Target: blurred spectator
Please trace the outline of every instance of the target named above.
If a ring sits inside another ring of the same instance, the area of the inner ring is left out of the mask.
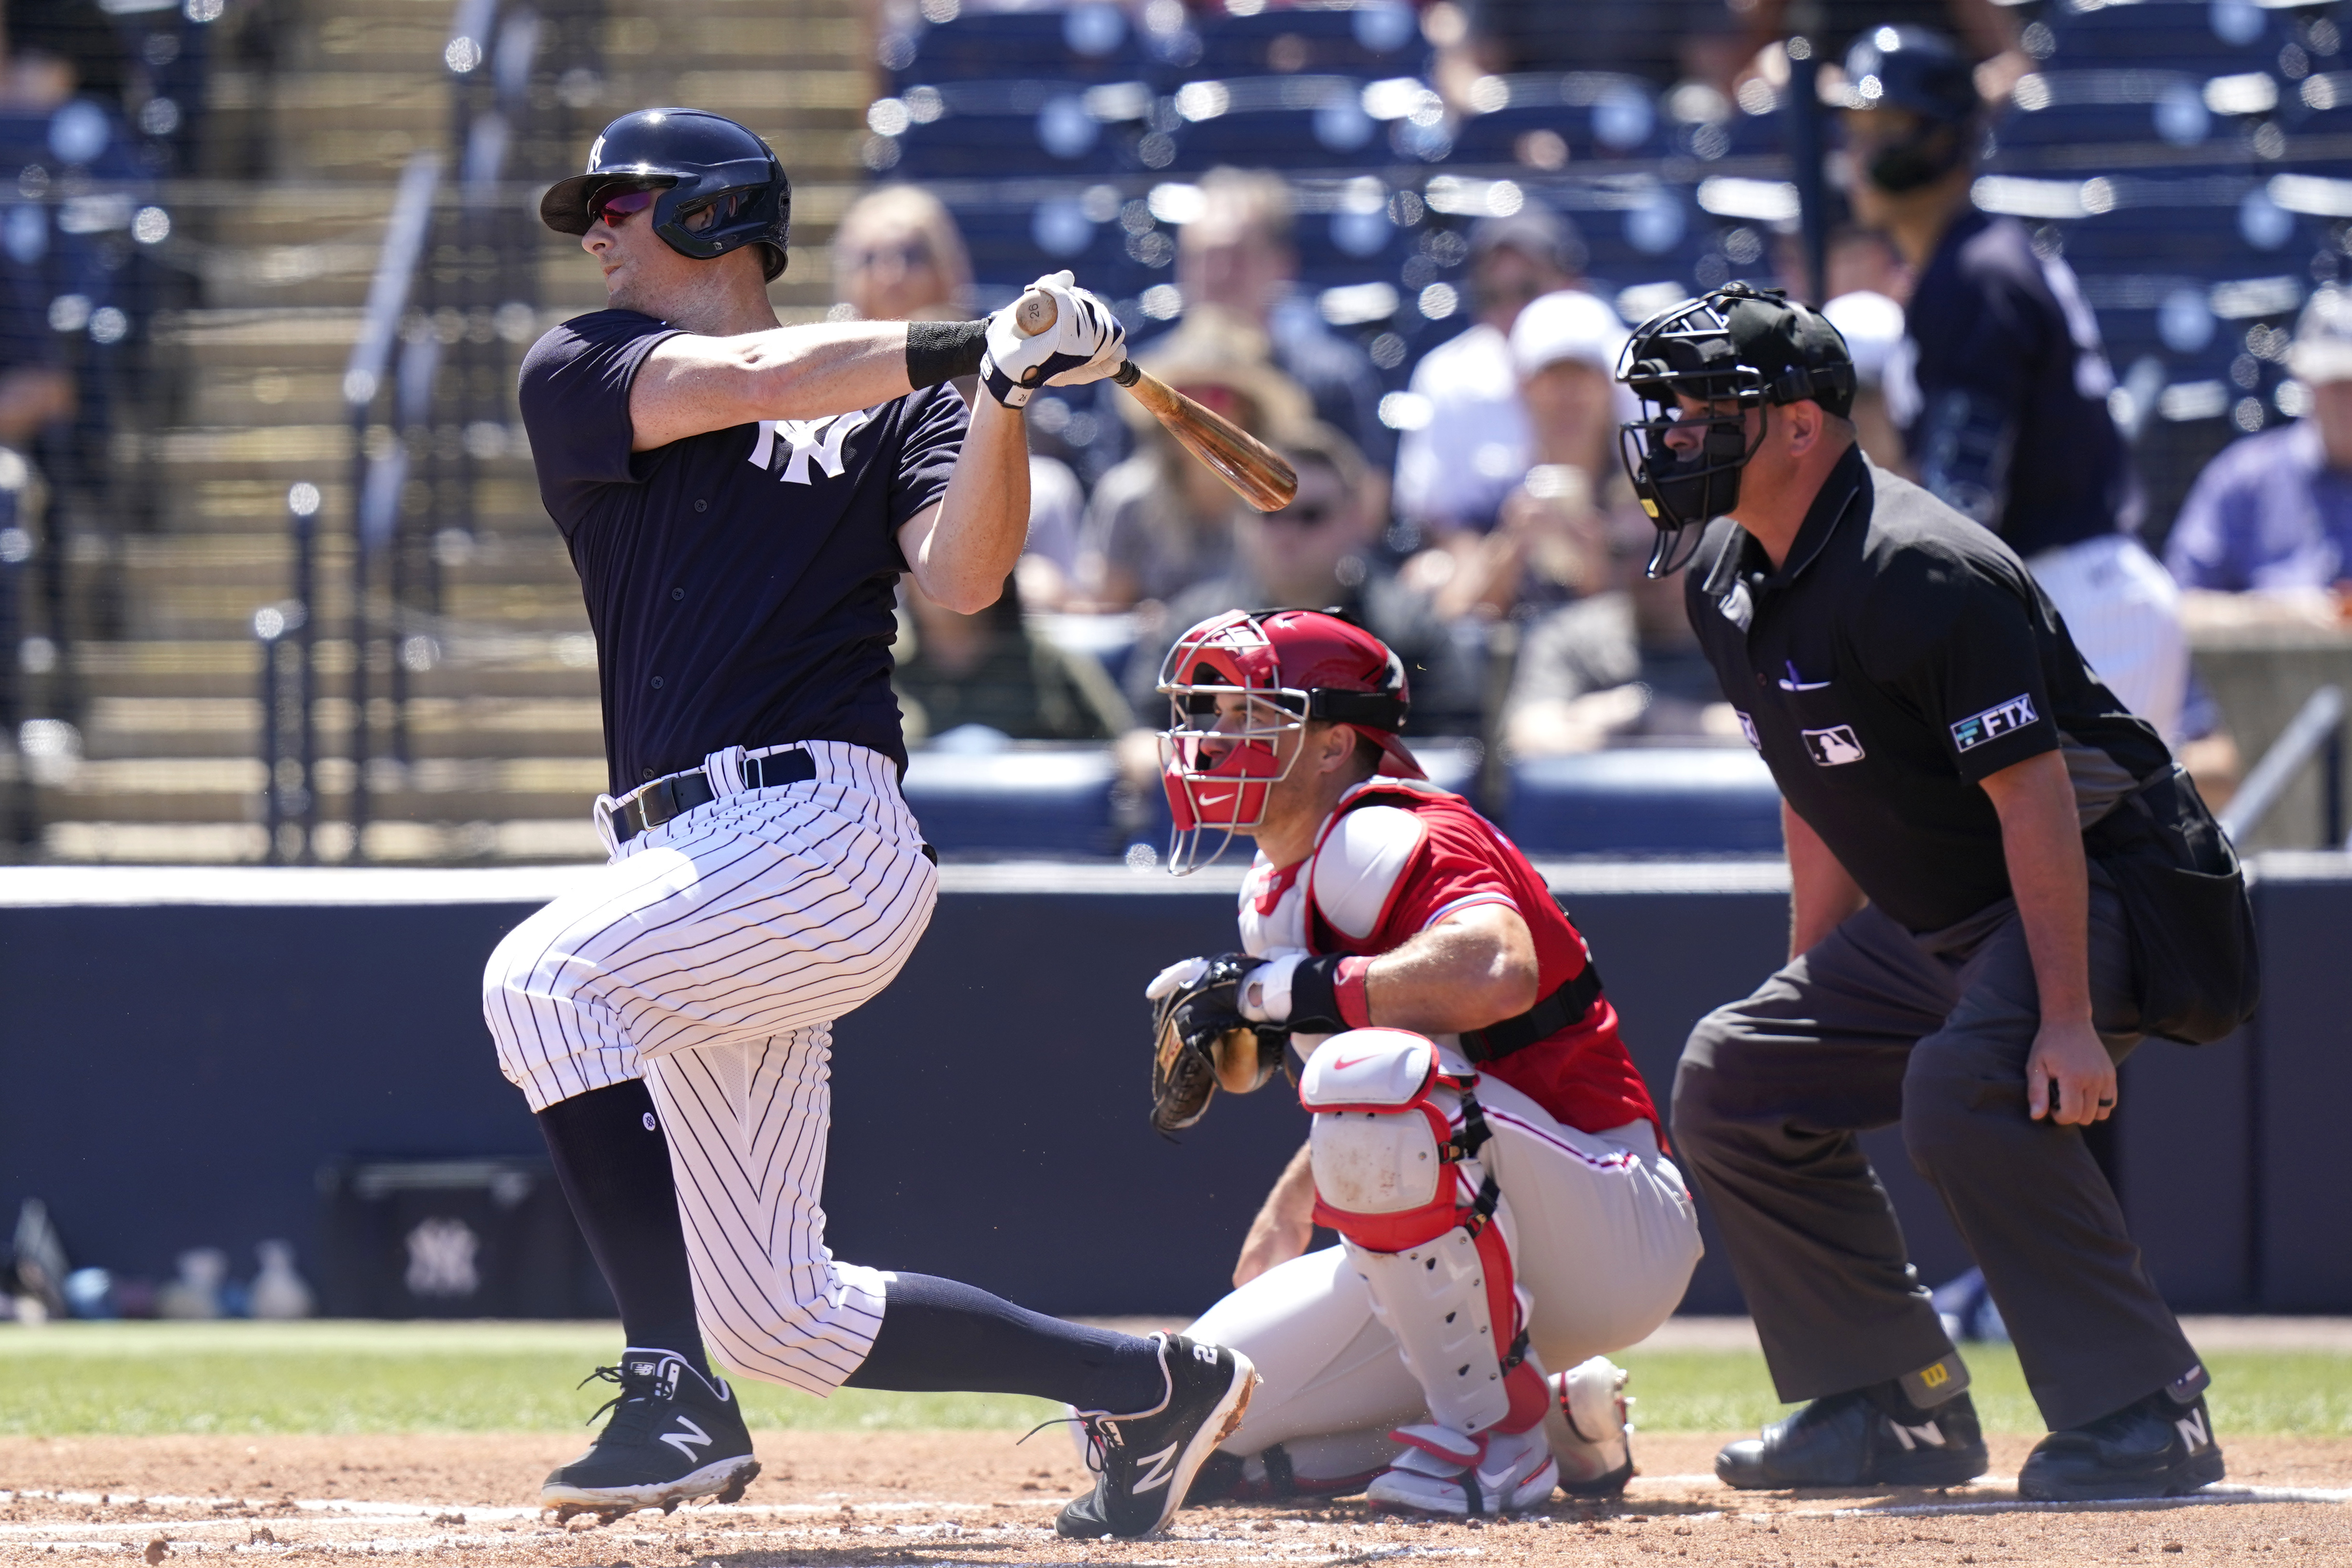
[[[1431,350],[1414,370],[1410,389],[1425,400],[1427,421],[1400,440],[1396,468],[1396,508],[1402,521],[1428,540],[1464,530],[1482,531],[1492,527],[1502,501],[1528,469],[1530,437],[1507,338],[1523,308],[1540,296],[1576,286],[1584,259],[1583,243],[1570,222],[1532,201],[1511,217],[1481,219],[1470,232],[1470,283],[1476,320],[1467,330]]]
[[[1126,679],[1130,705],[1156,726],[1167,702],[1155,692],[1160,663],[1181,632],[1214,614],[1234,608],[1336,607],[1383,639],[1405,663],[1412,689],[1414,733],[1475,731],[1479,699],[1470,669],[1427,596],[1404,586],[1380,561],[1374,546],[1381,530],[1370,470],[1342,432],[1317,424],[1274,442],[1298,471],[1299,491],[1289,508],[1264,515],[1229,499],[1226,519],[1236,546],[1229,572],[1174,596],[1140,633]]]
[[[2135,538],[2143,502],[2106,399],[2115,384],[2094,316],[2063,258],[2039,256],[2021,221],[1981,213],[1969,199],[1983,115],[1968,59],[1943,36],[1906,26],[1866,33],[1846,56],[1845,78],[1877,89],[1845,89],[1845,134],[1855,178],[1850,194],[1859,223],[1886,232],[1917,276],[1906,310],[1906,338],[1886,370],[1886,401],[1918,483],[2005,538],[2063,615],[2075,645],[2112,691],[2168,740],[2177,740],[2189,666],[2174,582]]]
[[[1086,516],[1078,563],[1078,601],[1087,607],[1120,611],[1144,601],[1166,601],[1199,582],[1225,575],[1233,561],[1232,492],[1129,397],[1118,402],[1137,435],[1138,449],[1097,481]],[[1284,435],[1311,423],[1312,408],[1303,391],[1267,362],[1265,337],[1226,312],[1192,312],[1179,328],[1134,355],[1137,363],[1171,386],[1278,447]]]
[[[1618,417],[1613,371],[1627,333],[1613,310],[1591,294],[1563,289],[1535,300],[1519,314],[1507,343],[1530,427],[1532,468],[1503,500],[1497,527],[1484,535],[1458,534],[1408,563],[1406,579],[1432,590],[1440,615],[1450,620],[1469,614],[1491,616],[1530,613],[1606,587],[1610,515],[1629,519],[1636,536],[1649,533],[1617,456]]]
[[[935,195],[914,185],[888,184],[866,192],[845,211],[832,247],[837,318],[881,321],[963,320],[971,318],[972,278],[969,254],[952,216]],[[1032,453],[1030,529],[1019,571],[1024,598],[1035,608],[1055,608],[1066,599],[1076,559],[1083,491],[1071,469],[1054,458]],[[976,377],[956,383],[968,405],[976,393]]]
[[[1550,612],[1531,624],[1523,634],[1504,710],[1503,740],[1512,754],[1525,756],[1591,751],[1632,742],[1739,742],[1738,717],[1727,701],[1688,623],[1680,573],[1654,582],[1642,574],[1651,539],[1620,531],[1608,565],[1619,586]]]
[[[2336,619],[2352,587],[2352,292],[2331,287],[2318,291],[2304,309],[2286,363],[2294,376],[2308,390],[2309,415],[2294,422],[2239,439],[2216,457],[2200,474],[2178,515],[2167,546],[2167,563],[2184,588],[2266,596],[2283,618]]]
[[[1864,456],[1880,467],[1900,472],[1905,467],[1904,443],[1888,413],[1885,386],[1887,368],[1905,334],[1905,309],[1896,300],[1874,291],[1858,290],[1837,295],[1826,302],[1822,312],[1846,342],[1856,374],[1857,387],[1850,415]]]
[[[5,13],[11,80],[7,96],[30,101],[45,99],[48,109],[79,93],[92,98],[112,111],[121,111],[130,63],[106,8],[95,0],[9,0]]]
[[[961,730],[959,740],[1110,740],[1133,727],[1133,716],[1113,682],[1091,656],[1067,653],[1026,627],[1016,578],[1008,580],[997,602],[975,615],[961,615],[938,605],[909,576],[903,584],[906,608],[892,682],[905,717],[909,742],[925,743]]]
[[[1564,0],[1468,0],[1459,8],[1446,0],[1432,8],[1424,30],[1441,48],[1434,69],[1437,87],[1459,108],[1470,103],[1469,85],[1481,76],[1534,72],[1607,71],[1637,76],[1661,90],[1687,79],[1723,88],[1744,58],[1738,12],[1750,8],[1756,0],[1659,0],[1602,5],[1568,3]]]
[[[1861,34],[1885,26],[1904,26],[1951,33],[1965,42],[1969,58],[1980,62],[1974,69],[1974,83],[1988,100],[2004,100],[2018,79],[2034,68],[2021,47],[2019,25],[2005,7],[2011,0],[1748,0],[1735,7],[1744,14],[1747,31],[1741,52],[1747,58],[1791,36],[1806,36],[1824,61],[1839,61]]]
[[[853,319],[881,321],[971,319],[972,278],[969,254],[951,215],[938,198],[917,185],[886,184],[863,194],[845,211],[834,237],[833,255],[836,297]]]
[[[1325,325],[1314,300],[1294,292],[1298,259],[1293,237],[1294,215],[1289,187],[1279,174],[1218,167],[1201,179],[1202,212],[1181,228],[1176,260],[1176,280],[1187,311],[1209,306],[1229,311],[1266,334],[1272,363],[1307,392],[1318,418],[1348,433],[1384,477],[1392,459],[1392,436],[1378,416],[1381,382],[1364,349]]]

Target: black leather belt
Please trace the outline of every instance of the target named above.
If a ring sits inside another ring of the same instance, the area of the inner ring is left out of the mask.
[[[698,769],[660,778],[634,792],[614,808],[611,818],[615,842],[624,843],[717,797],[706,770]],[[804,750],[794,749],[743,759],[740,768],[745,788],[754,790],[814,781],[817,775],[814,757]]]
[[[1550,1037],[1583,1019],[1599,1001],[1602,989],[1597,968],[1589,963],[1579,974],[1527,1011],[1481,1030],[1462,1032],[1459,1038],[1463,1051],[1474,1063],[1485,1063],[1507,1056]]]

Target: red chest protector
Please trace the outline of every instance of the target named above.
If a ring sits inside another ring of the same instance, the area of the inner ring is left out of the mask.
[[[1595,1132],[1648,1120],[1664,1146],[1664,1132],[1647,1089],[1619,1037],[1616,1015],[1601,988],[1587,944],[1524,855],[1463,798],[1423,781],[1376,776],[1349,794],[1326,821],[1302,873],[1306,944],[1313,951],[1367,956],[1388,952],[1453,913],[1486,903],[1514,908],[1529,927],[1538,962],[1538,1002],[1528,1012],[1462,1037],[1462,1048],[1488,1074],[1524,1092],[1567,1126]]]

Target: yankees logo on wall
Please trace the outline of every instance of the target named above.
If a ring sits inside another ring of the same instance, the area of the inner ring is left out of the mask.
[[[873,410],[863,410],[810,420],[759,420],[759,434],[748,460],[755,467],[772,468],[780,436],[789,448],[778,478],[780,482],[812,485],[811,461],[821,467],[827,477],[839,478],[845,472],[844,448],[848,437],[871,420]]]

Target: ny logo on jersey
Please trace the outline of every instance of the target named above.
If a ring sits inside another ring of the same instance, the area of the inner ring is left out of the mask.
[[[871,419],[872,410],[860,410],[811,420],[764,420],[758,422],[759,434],[748,461],[766,470],[773,466],[778,436],[782,436],[790,447],[779,478],[781,482],[806,485],[813,484],[810,469],[813,458],[829,477],[840,478],[845,470],[844,448],[847,437]]]

